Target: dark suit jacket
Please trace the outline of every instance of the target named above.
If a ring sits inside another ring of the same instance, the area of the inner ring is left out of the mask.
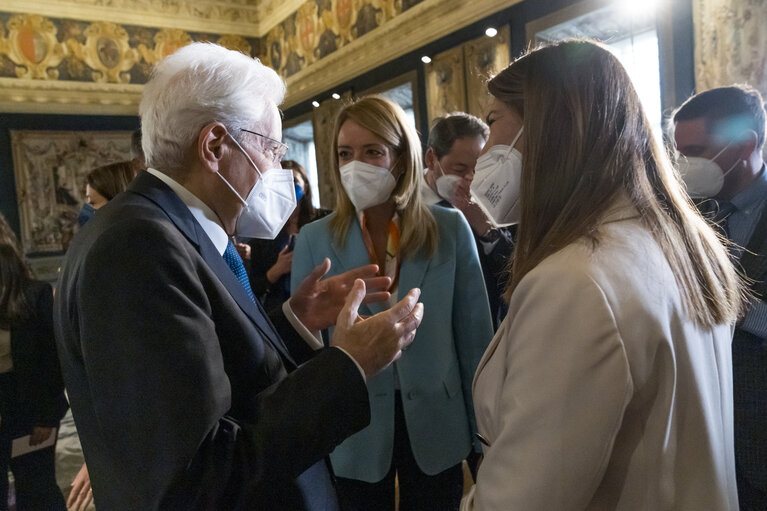
[[[55,346],[53,323],[53,295],[51,285],[37,281],[28,281],[24,287],[24,294],[30,309],[30,317],[11,328],[11,354],[18,385],[18,408],[25,416],[15,418],[18,423],[30,428],[36,426],[57,427],[68,407],[64,394],[64,387]]]
[[[55,310],[57,340],[73,412],[91,477],[96,507],[109,510],[248,509],[334,510],[337,504],[325,457],[343,439],[369,424],[369,406],[365,384],[354,362],[337,348],[325,349],[299,368],[262,309],[252,302],[210,240],[178,196],[160,180],[145,171],[136,178],[127,191],[101,209],[74,239],[62,268]],[[285,341],[298,348],[307,346],[283,323]]]
[[[516,226],[497,228],[500,237],[490,253],[486,255],[484,246],[478,236],[473,233],[479,257],[489,301],[491,316],[494,330],[497,331],[508,310],[508,305],[503,297],[508,279],[507,269],[513,248]],[[454,208],[449,201],[443,200],[438,203],[442,207]]]

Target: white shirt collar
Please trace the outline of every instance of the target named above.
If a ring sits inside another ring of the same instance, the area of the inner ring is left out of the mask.
[[[444,199],[435,192],[434,192],[425,179],[421,188],[421,195],[423,200],[427,206],[433,205],[443,201]]]
[[[211,208],[182,185],[166,174],[153,168],[147,168],[148,172],[162,181],[172,189],[184,203],[213,243],[218,252],[222,255],[226,249],[229,239],[218,217]]]

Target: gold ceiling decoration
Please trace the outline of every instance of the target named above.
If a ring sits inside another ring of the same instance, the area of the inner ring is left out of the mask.
[[[167,56],[173,53],[178,49],[191,43],[192,39],[188,33],[179,29],[163,29],[154,36],[154,42],[155,44],[153,48],[149,48],[144,44],[140,44],[138,47],[139,52],[146,62],[153,65],[159,62]]]
[[[73,55],[80,59],[93,69],[93,81],[99,83],[130,83],[129,71],[141,57],[136,49],[130,47],[128,33],[124,28],[113,23],[99,22],[91,24],[85,31],[86,41],[84,45],[72,39],[68,40],[68,46]]]
[[[18,15],[11,17],[8,23],[8,35],[5,39],[0,36],[0,54],[6,54],[11,61],[16,65],[15,71],[18,78],[25,79],[58,79],[58,72],[55,68],[65,56],[66,49],[56,38],[57,29],[51,21],[37,15]]]

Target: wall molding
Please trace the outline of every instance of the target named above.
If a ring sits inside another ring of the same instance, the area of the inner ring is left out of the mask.
[[[126,25],[175,28],[196,32],[241,35],[249,37],[261,37],[266,32],[261,29],[257,7],[239,5],[231,7],[236,10],[238,15],[230,15],[228,20],[222,15],[211,16],[193,15],[202,10],[193,2],[177,2],[179,9],[175,12],[164,12],[151,8],[152,3],[141,0],[121,0],[114,2],[104,2],[97,0],[64,1],[60,0],[4,0],[1,11],[10,13],[35,14],[55,18],[67,18],[92,22],[103,21]],[[228,5],[223,2],[207,2],[214,14]],[[284,2],[291,6],[298,2]],[[215,4],[222,4],[219,8]]]
[[[523,0],[488,0],[481,2],[470,2],[463,0],[425,0],[369,33],[353,41],[319,61],[287,78],[287,95],[282,108],[287,109],[337,85],[361,75],[385,63],[493,14],[518,3]]]
[[[143,86],[138,84],[116,84],[64,81],[26,80],[6,78],[0,78],[0,111],[7,113],[106,115],[137,115]]]

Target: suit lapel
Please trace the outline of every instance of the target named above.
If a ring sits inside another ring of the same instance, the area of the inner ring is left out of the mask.
[[[268,341],[286,360],[295,365],[295,363],[284,345],[277,335],[266,314],[258,302],[253,303],[215,246],[178,195],[159,179],[147,172],[143,172],[129,185],[129,190],[147,197],[166,213],[174,224],[197,249],[204,261],[219,279],[243,312],[250,318]]]
[[[406,259],[402,261],[398,288],[398,299],[400,300],[413,288],[421,288],[423,281],[431,260],[419,255],[411,259]]]

